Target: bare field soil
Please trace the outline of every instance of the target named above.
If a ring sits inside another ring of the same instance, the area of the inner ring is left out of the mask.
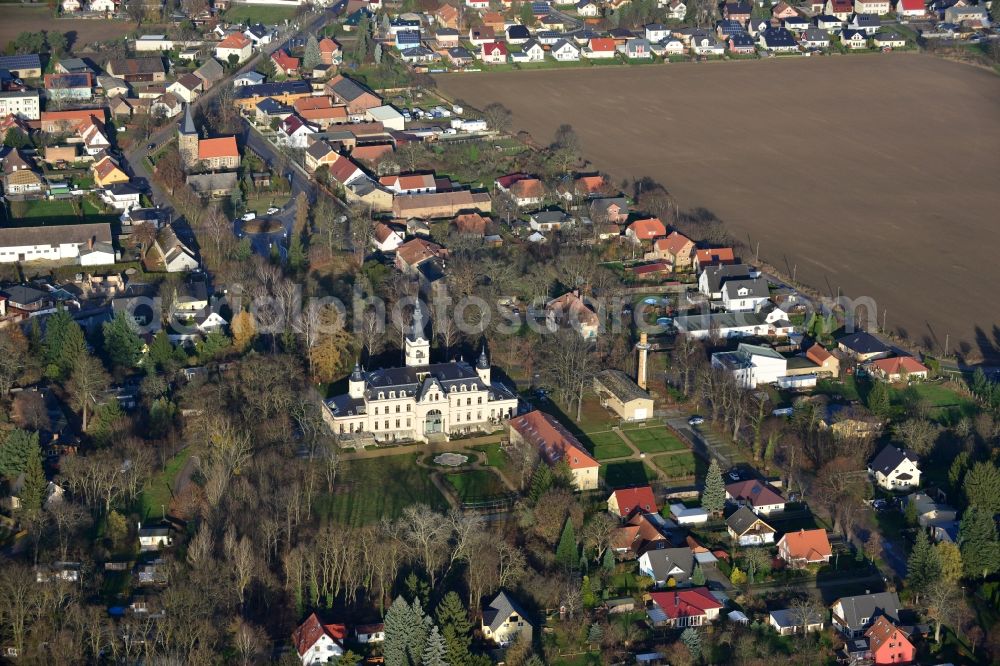
[[[15,5],[1,5],[3,17],[0,21],[0,49],[4,48],[22,32],[57,31],[67,34],[71,49],[79,50],[93,42],[114,39],[122,36],[135,29],[136,24],[132,22],[105,20],[101,19],[53,18],[49,9],[45,7],[23,7]]]
[[[824,57],[820,58],[441,75],[437,84],[446,94],[480,108],[495,100],[513,110],[515,127],[529,131],[538,143],[547,143],[562,122],[576,128],[586,158],[615,178],[648,176],[664,184],[685,208],[705,207],[725,221],[734,237],[760,243],[761,258],[809,284],[826,293],[873,297],[890,328],[932,349],[940,350],[949,334],[951,347],[970,359],[980,355],[1000,357],[1000,155],[1000,77],[988,71],[916,54]]]

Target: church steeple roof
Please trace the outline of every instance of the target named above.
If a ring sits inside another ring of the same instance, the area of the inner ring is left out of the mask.
[[[413,320],[411,329],[406,338],[412,342],[428,341],[425,333],[426,321],[420,301],[418,299],[413,314]]]
[[[186,135],[197,135],[198,133],[193,121],[193,119],[191,115],[190,104],[185,104],[184,116],[180,125],[179,130],[180,133]]]
[[[485,344],[482,349],[477,361],[476,367],[479,369],[489,369],[489,361],[486,352]]]
[[[363,381],[363,377],[362,372],[360,366],[358,362],[356,362],[352,373],[350,377],[350,381]]]

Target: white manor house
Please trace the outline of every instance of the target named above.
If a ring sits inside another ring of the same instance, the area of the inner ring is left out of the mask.
[[[462,360],[430,364],[430,341],[424,330],[426,325],[419,303],[415,310],[413,325],[404,340],[405,367],[365,371],[356,365],[349,379],[348,393],[336,396],[325,402],[324,417],[336,435],[369,434],[379,441],[408,440],[427,441],[452,435],[495,430],[501,422],[517,414],[518,400],[516,394],[502,384],[491,382],[491,368],[484,349],[474,367]]]

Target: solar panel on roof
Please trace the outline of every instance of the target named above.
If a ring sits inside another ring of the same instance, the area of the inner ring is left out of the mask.
[[[24,54],[23,55],[5,56],[0,56],[0,68],[9,69],[17,69],[40,68],[41,66],[39,54]]]

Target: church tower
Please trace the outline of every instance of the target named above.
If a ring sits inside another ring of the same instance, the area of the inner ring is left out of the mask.
[[[187,168],[194,166],[198,160],[198,153],[199,136],[191,115],[190,104],[186,105],[183,117],[178,127],[178,148],[180,155],[182,164]]]
[[[428,366],[430,360],[430,341],[425,333],[426,322],[420,301],[418,299],[413,315],[413,323],[411,329],[406,335],[404,347],[405,357],[405,366],[410,367]]]
[[[488,388],[491,384],[491,367],[486,352],[485,345],[484,345],[476,364],[476,371],[479,378]]]

